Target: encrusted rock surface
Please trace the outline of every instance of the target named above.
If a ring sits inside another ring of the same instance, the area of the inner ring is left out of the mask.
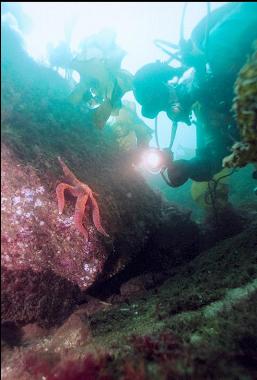
[[[233,153],[224,159],[224,166],[231,167],[242,167],[249,163],[257,163],[257,105],[256,101],[257,95],[257,88],[256,84],[257,80],[257,41],[255,41],[253,48],[254,48],[254,52],[240,71],[235,86],[235,97],[233,107],[236,114],[236,117],[242,141],[234,144],[232,148]]]
[[[2,151],[2,252],[2,265],[8,269],[23,270],[31,269],[36,272],[49,270],[62,277],[78,285],[81,289],[85,289],[94,282],[106,259],[106,253],[98,238],[96,230],[91,225],[90,232],[90,241],[86,243],[74,226],[72,209],[70,214],[59,215],[57,205],[55,193],[50,193],[43,185],[34,168],[20,164],[4,145]]]

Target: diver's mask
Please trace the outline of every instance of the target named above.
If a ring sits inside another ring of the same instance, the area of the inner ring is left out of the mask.
[[[169,104],[169,107],[167,111],[167,115],[171,120],[176,121],[180,121],[180,116],[183,111],[183,109],[180,103],[178,102],[173,102]]]
[[[188,110],[178,101],[172,101],[174,102],[170,102],[168,107],[166,111],[168,118],[174,122],[183,122],[187,124],[187,125],[191,125],[190,110]]]
[[[179,88],[178,84],[170,83],[166,85],[169,95],[167,104],[165,109],[166,115],[167,113],[168,118],[174,122],[184,122],[188,125],[192,124],[191,123],[189,119],[189,116],[190,110],[186,110],[185,106],[181,100],[178,95]]]

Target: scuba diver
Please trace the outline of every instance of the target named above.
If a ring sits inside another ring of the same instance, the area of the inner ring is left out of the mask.
[[[156,118],[156,130],[157,128],[157,116],[159,112],[164,111],[173,124],[170,146],[168,150],[160,151],[161,159],[161,173],[166,182],[173,187],[181,186],[190,178],[195,181],[210,181],[216,173],[221,171],[223,158],[229,153],[232,145],[238,137],[238,130],[231,109],[234,93],[234,84],[238,73],[251,51],[251,47],[257,36],[257,3],[236,3],[232,2],[210,12],[210,3],[207,3],[208,14],[194,29],[189,40],[184,40],[182,32],[179,49],[174,53],[166,49],[162,49],[171,56],[168,62],[156,62],[147,64],[137,71],[133,80],[135,98],[142,107],[141,111],[143,116],[152,119]],[[196,125],[197,145],[195,157],[189,160],[174,160],[171,151],[177,128],[179,122]],[[161,40],[156,40],[157,46],[164,45],[174,49],[176,46]],[[173,60],[180,61],[180,67],[173,67],[169,63]],[[196,122],[192,121],[192,113],[196,116]],[[168,178],[163,175],[166,169]]]

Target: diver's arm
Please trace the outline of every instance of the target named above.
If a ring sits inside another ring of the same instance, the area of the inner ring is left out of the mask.
[[[201,182],[211,180],[211,179],[215,173],[219,172],[222,167],[221,160],[217,161],[209,155],[202,156],[196,155],[195,157],[189,160],[182,159],[171,162],[167,168],[167,173],[170,184],[173,187],[177,187],[181,186],[189,179]]]
[[[222,158],[217,156],[213,155],[207,149],[197,153],[195,157],[190,160],[176,160],[170,163],[167,169],[167,174],[170,182],[170,186],[175,187],[181,186],[189,179],[200,182],[207,181],[211,180],[214,175],[219,172],[222,168]]]
[[[196,124],[196,132],[197,144],[195,157],[189,160],[177,160],[168,162],[167,169],[167,173],[171,187],[178,187],[184,184],[189,179],[200,182],[205,181],[210,181],[214,175],[222,169],[222,160],[228,153],[227,142],[222,140],[219,134],[215,134],[206,145],[206,138],[203,127],[203,124],[198,120]]]

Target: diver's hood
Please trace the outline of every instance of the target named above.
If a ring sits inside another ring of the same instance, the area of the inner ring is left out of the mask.
[[[134,95],[136,99],[142,106],[142,115],[149,118],[155,118],[159,112],[166,109],[168,102],[169,96],[169,92],[167,82],[173,78],[177,74],[177,70],[169,66],[168,64],[159,62],[154,62],[156,63],[151,63],[144,66],[139,70],[137,72],[134,77],[133,86]]]

